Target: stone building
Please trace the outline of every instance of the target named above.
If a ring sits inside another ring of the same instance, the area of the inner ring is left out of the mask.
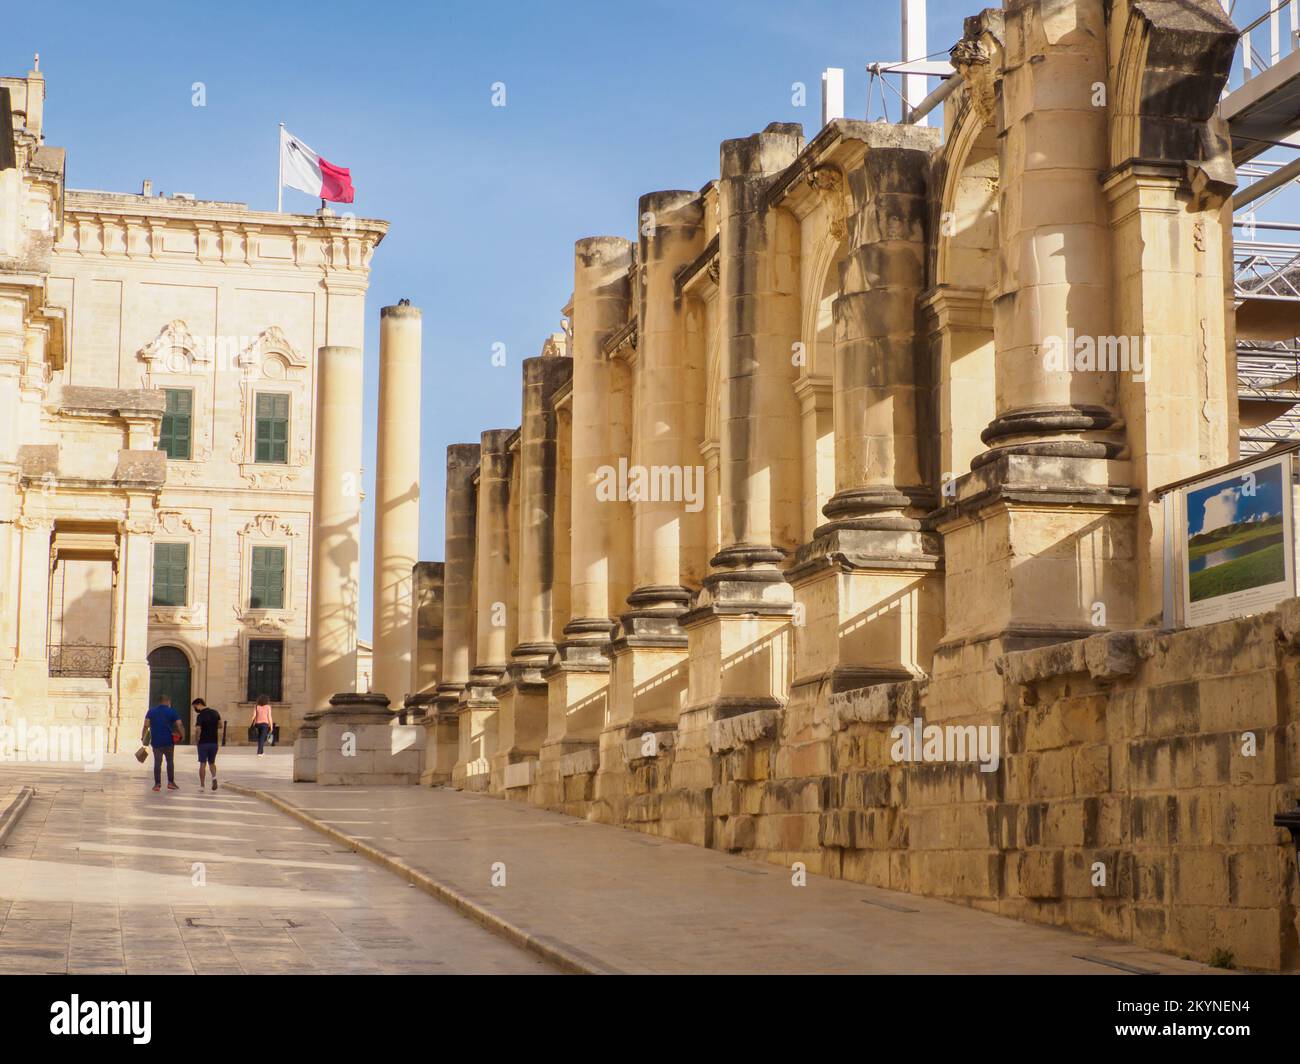
[[[697,190],[649,192],[629,212],[639,236],[579,239],[565,334],[524,365],[519,423],[448,448],[441,668],[427,726],[424,778],[718,848],[1207,957],[1217,947],[1261,968],[1298,965],[1295,860],[1269,821],[1300,785],[1300,709],[1284,678],[1292,667],[1289,614],[1180,633],[1162,632],[1162,511],[1153,489],[1238,458],[1230,289],[1232,162],[1217,107],[1237,37],[1217,1],[1011,0],[970,18],[950,54],[959,78],[938,128],[834,119],[812,137],[785,123],[721,144],[718,174]],[[900,752],[891,736],[918,720],[971,743],[965,756]],[[1247,725],[1265,739],[1270,755],[1253,763],[1237,755],[1234,737]]]
[[[231,721],[237,739],[257,694],[271,695],[287,738],[306,709],[306,653],[317,349],[326,344],[362,345],[369,262],[388,224],[345,216],[279,214],[186,195],[123,194],[63,188],[63,151],[43,144],[43,75],[2,79],[10,97],[0,149],[15,153],[0,174],[0,284],[5,292],[0,417],[0,566],[13,593],[0,599],[0,674],[6,711],[35,721],[103,725],[112,751],[120,726],[132,738],[149,699],[167,690],[178,708],[200,693]]]

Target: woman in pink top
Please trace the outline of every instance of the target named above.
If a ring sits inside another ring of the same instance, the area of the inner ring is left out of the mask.
[[[255,726],[257,735],[259,757],[264,756],[264,748],[267,737],[273,727],[272,710],[268,695],[263,695],[258,698],[250,725]]]

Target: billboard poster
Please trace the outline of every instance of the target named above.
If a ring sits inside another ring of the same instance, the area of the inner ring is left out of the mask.
[[[1281,600],[1295,596],[1292,455],[1286,454],[1186,487],[1182,492],[1182,621],[1191,627],[1269,610]]]

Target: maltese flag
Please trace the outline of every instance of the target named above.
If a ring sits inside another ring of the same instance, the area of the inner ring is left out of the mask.
[[[354,193],[349,170],[326,161],[304,143],[281,126],[281,144],[280,157],[281,185],[300,190],[326,201],[349,203],[353,202]]]

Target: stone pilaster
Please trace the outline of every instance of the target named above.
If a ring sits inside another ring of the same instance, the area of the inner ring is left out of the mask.
[[[500,704],[498,746],[493,773],[493,789],[504,788],[508,795],[526,796],[547,730],[548,688],[543,674],[556,650],[553,640],[553,600],[557,466],[557,417],[554,405],[555,393],[571,379],[572,361],[564,357],[545,356],[526,359],[523,364],[523,401],[518,457],[519,498],[510,502],[518,520],[518,564],[516,624],[518,642],[511,651],[507,677],[494,691]]]
[[[380,337],[377,459],[376,463],[373,604],[373,691],[387,695],[391,706],[402,706],[411,690],[412,653],[415,641],[414,598],[411,577],[419,553],[421,318],[420,309],[404,304],[380,308]]]

